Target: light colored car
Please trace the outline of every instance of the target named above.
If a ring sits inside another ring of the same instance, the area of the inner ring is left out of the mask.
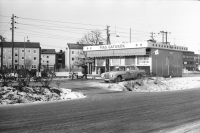
[[[138,67],[134,66],[127,66],[123,67],[119,66],[117,66],[113,68],[112,71],[108,72],[106,72],[101,75],[102,79],[104,79],[105,82],[113,81],[120,82],[123,80],[128,80],[137,78],[141,78],[144,74],[145,76],[145,70],[140,70]]]

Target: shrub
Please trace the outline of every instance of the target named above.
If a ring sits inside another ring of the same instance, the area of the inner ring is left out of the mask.
[[[1,79],[2,81],[0,85],[1,86],[8,86],[10,83],[12,86],[12,83],[14,79],[15,78],[11,75],[12,69],[5,67],[4,66],[2,70],[0,70]]]

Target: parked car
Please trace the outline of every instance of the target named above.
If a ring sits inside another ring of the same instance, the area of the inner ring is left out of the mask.
[[[104,79],[105,82],[113,81],[120,82],[123,80],[128,80],[137,78],[141,78],[144,74],[145,76],[145,70],[140,70],[138,67],[134,66],[127,66],[125,67],[117,66],[113,68],[112,71],[108,72],[106,72],[101,75],[102,79]]]

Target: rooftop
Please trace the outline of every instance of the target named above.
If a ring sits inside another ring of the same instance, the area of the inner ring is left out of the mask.
[[[56,53],[55,49],[41,49],[41,54],[56,54]]]
[[[23,47],[24,49],[24,45],[26,48],[40,48],[40,43],[38,42],[24,42],[26,43],[22,42],[14,42],[14,47],[17,48],[15,47],[22,48]],[[3,47],[12,47],[12,42],[0,42],[0,44],[3,44]]]

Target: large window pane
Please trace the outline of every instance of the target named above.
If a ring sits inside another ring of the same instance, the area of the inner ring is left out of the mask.
[[[99,66],[105,66],[105,59],[96,59],[96,65]]]
[[[125,59],[125,65],[135,65],[135,58],[127,58],[129,59]]]
[[[120,59],[111,59],[112,63],[110,64],[113,66],[119,66],[120,64]]]

